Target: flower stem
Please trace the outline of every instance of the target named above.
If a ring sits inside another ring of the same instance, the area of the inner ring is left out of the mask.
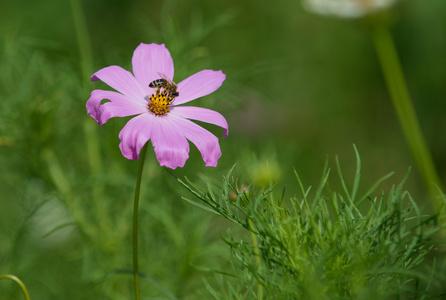
[[[24,284],[19,278],[13,275],[9,275],[10,274],[6,275],[0,275],[0,280],[3,279],[10,279],[16,282],[20,287],[24,295],[26,300],[30,300],[30,297],[25,285]]]
[[[425,141],[413,106],[410,97],[405,80],[391,34],[387,25],[379,24],[374,27],[373,33],[374,43],[381,65],[388,88],[401,126],[407,143],[414,158],[422,180],[431,198],[433,208],[437,213],[441,207],[441,184],[430,153]]]
[[[138,210],[140,194],[140,190],[142,174],[144,165],[145,155],[146,155],[147,143],[143,147],[140,152],[139,161],[140,161],[137,179],[136,183],[134,199],[133,222],[133,240],[132,244],[133,250],[133,263],[134,285],[135,299],[140,300],[140,290],[139,277],[138,254]]]

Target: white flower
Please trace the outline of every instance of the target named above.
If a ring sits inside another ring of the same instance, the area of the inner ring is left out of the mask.
[[[303,0],[303,4],[306,9],[313,12],[324,15],[332,15],[345,18],[359,18],[365,15],[378,12],[385,9],[389,7],[395,3],[400,0]]]

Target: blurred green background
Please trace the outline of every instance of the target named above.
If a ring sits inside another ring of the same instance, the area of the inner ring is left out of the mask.
[[[128,118],[111,119],[101,129],[86,113],[85,104],[92,89],[107,87],[100,83],[89,83],[90,74],[104,66],[119,65],[130,70],[132,53],[139,43],[165,43],[174,58],[176,82],[204,68],[223,70],[228,78],[217,92],[193,103],[221,112],[228,120],[230,131],[228,139],[220,139],[222,154],[217,168],[206,168],[197,150],[193,147],[185,167],[174,171],[177,176],[198,180],[202,175],[219,180],[235,164],[240,184],[259,183],[274,179],[292,195],[298,190],[292,170],[296,168],[307,186],[318,184],[327,155],[331,162],[337,154],[348,179],[353,177],[355,162],[352,144],[356,145],[361,156],[363,186],[364,190],[383,175],[395,171],[394,177],[383,184],[383,189],[399,182],[414,163],[404,140],[383,79],[370,34],[359,22],[319,16],[306,12],[299,1],[152,1],[82,1],[82,9],[87,27],[88,37],[76,28],[73,6],[77,1],[2,1],[0,9],[0,274],[13,273],[27,284],[33,299],[129,299],[132,277],[124,272],[131,270],[131,213],[133,192],[138,163],[121,157],[118,134]],[[196,266],[223,270],[229,254],[220,238],[228,224],[184,202],[180,196],[188,194],[158,164],[151,149],[147,158],[140,215],[141,271],[148,275],[142,291],[154,297],[202,299],[206,293],[202,279],[209,275],[217,286],[225,279],[207,273]],[[395,7],[392,32],[421,125],[443,183],[446,179],[446,118],[446,2],[442,0],[408,0]],[[427,212],[430,208],[416,170],[412,169],[406,188]],[[16,286],[3,280],[0,284],[0,299],[14,299],[20,294]],[[91,43],[91,50],[79,44],[79,35]],[[204,125],[221,138],[221,128]]]

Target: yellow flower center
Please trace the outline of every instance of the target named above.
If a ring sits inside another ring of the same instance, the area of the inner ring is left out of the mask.
[[[164,90],[160,91],[159,87],[156,92],[156,94],[151,93],[153,94],[149,97],[149,101],[148,108],[149,106],[149,111],[153,113],[157,116],[161,116],[166,114],[170,112],[170,111],[169,107],[172,102],[173,99],[171,95]]]

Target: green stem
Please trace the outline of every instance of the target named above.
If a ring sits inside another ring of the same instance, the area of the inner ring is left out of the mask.
[[[141,181],[144,163],[147,146],[147,142],[143,147],[140,152],[139,161],[140,161],[138,175],[135,190],[134,202],[133,221],[133,244],[132,242],[133,250],[133,263],[134,285],[135,299],[139,300],[140,298],[139,270],[138,261],[138,208],[139,204],[140,192]]]
[[[401,126],[407,143],[414,158],[417,167],[421,176],[422,181],[431,197],[433,208],[437,213],[442,207],[441,196],[441,184],[430,153],[425,141],[413,106],[410,97],[395,47],[388,26],[376,25],[373,31],[374,44],[379,58],[386,82]]]
[[[25,285],[24,284],[19,278],[13,275],[0,275],[0,280],[3,279],[9,279],[15,281],[20,287],[24,295],[26,300],[30,300],[30,297]]]

